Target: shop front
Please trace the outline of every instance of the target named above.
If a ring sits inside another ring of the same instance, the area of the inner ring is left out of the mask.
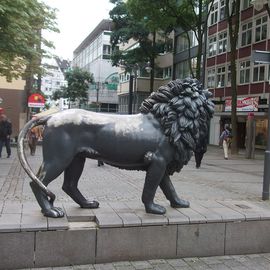
[[[255,148],[260,149],[265,149],[267,141],[267,129],[268,125],[267,112],[263,112],[259,110],[260,106],[259,101],[260,101],[259,97],[238,97],[237,104],[237,118],[238,148],[245,148],[246,140],[246,125],[249,113],[250,114],[254,115],[255,125]],[[215,132],[219,132],[220,135],[226,123],[231,126],[231,98],[226,98],[223,107],[216,111],[215,114],[216,119],[219,119],[219,130],[215,129]],[[217,137],[217,134],[214,136]]]

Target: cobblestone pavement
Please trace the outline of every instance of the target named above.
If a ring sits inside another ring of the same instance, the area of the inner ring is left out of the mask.
[[[255,160],[246,160],[243,155],[233,156],[228,160],[224,160],[222,150],[216,147],[210,147],[204,158],[200,169],[195,168],[194,158],[180,173],[175,173],[172,178],[173,182],[178,193],[184,198],[190,200],[194,199],[199,200],[222,200],[226,199],[260,201],[262,190],[263,160],[263,155],[258,155]],[[144,182],[145,172],[121,170],[107,165],[98,168],[96,161],[88,159],[86,163],[85,168],[79,183],[79,187],[83,193],[87,198],[110,202],[115,201],[119,201],[123,202],[136,200],[140,201],[141,194]],[[21,167],[16,156],[15,148],[11,159],[4,158],[0,159],[0,201],[6,200],[19,201],[36,201],[29,186],[29,179]],[[49,185],[50,189],[55,192],[57,197],[56,201],[72,201],[61,189],[63,181],[63,175],[62,175]],[[35,157],[28,155],[28,162],[36,172],[42,161],[40,147]],[[160,201],[165,200],[163,195],[159,189],[155,198]]]
[[[99,264],[85,265],[65,267],[41,268],[34,268],[37,270],[105,270],[146,270],[150,269],[161,270],[270,270],[270,256],[269,252],[264,254],[241,255],[237,256],[225,256],[197,258],[173,259],[165,260],[161,259],[157,260],[141,261],[127,262],[120,262],[104,264]]]

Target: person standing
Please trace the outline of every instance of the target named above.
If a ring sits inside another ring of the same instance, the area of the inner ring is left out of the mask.
[[[11,122],[7,119],[6,115],[2,114],[0,116],[0,157],[1,159],[2,149],[5,144],[6,147],[7,157],[8,159],[11,155],[10,141],[10,137],[12,133],[12,126]]]
[[[224,127],[224,131],[222,133],[220,137],[220,144],[223,148],[224,152],[224,157],[227,161],[228,157],[228,151],[230,144],[231,139],[232,137],[230,129],[228,125],[225,125]]]
[[[30,150],[30,154],[33,156],[35,155],[37,142],[40,140],[42,140],[42,127],[40,126],[36,126],[31,129],[28,134],[28,142]]]

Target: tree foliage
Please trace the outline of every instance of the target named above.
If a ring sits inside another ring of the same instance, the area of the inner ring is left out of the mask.
[[[68,70],[65,74],[65,79],[68,83],[67,87],[63,87],[61,90],[55,91],[54,96],[53,94],[53,99],[56,100],[62,97],[64,98],[68,98],[70,102],[77,102],[80,104],[82,104],[88,101],[88,94],[89,84],[93,82],[93,74],[92,74],[77,67],[74,68],[70,70]]]
[[[38,0],[6,0],[0,2],[0,75],[6,77],[8,81],[23,75],[28,76],[36,73],[40,73],[40,59],[46,54],[46,50],[50,47],[54,47],[52,43],[44,38],[41,34],[42,30],[57,31],[55,19],[56,19],[56,10],[51,8]]]
[[[114,23],[114,28],[112,32],[111,39],[113,49],[112,60],[114,66],[118,66],[121,59],[126,63],[127,67],[131,67],[136,64],[142,67],[150,60],[151,72],[150,92],[153,90],[153,82],[155,66],[154,64],[154,60],[160,52],[163,52],[167,40],[156,34],[158,29],[157,30],[153,24],[150,24],[150,20],[144,16],[140,16],[136,5],[130,5],[129,1],[117,0],[112,0],[110,1],[116,5],[110,12],[110,16]],[[120,51],[116,49],[120,43],[128,43],[131,39],[135,40],[140,45],[125,51]]]

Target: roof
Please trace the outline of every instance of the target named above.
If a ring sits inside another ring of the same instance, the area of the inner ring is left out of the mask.
[[[82,42],[74,51],[73,53],[76,54],[78,54],[92,42],[100,33],[107,30],[107,31],[111,31],[112,29],[113,24],[112,20],[107,19],[103,19],[96,27]]]

